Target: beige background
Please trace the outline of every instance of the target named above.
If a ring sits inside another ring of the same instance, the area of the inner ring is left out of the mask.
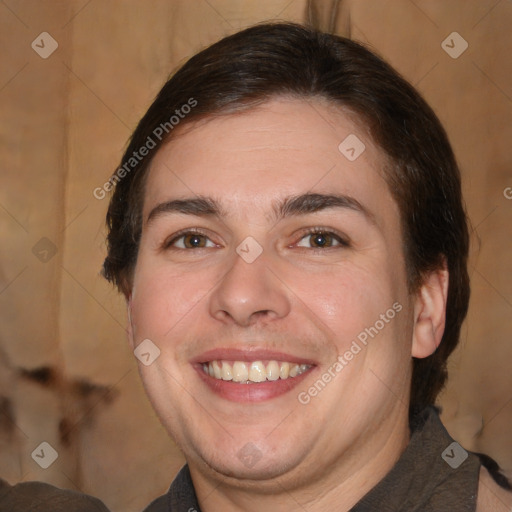
[[[511,239],[512,203],[503,193],[512,183],[512,60],[512,2],[508,0],[354,0],[350,1],[128,0],[3,0],[0,4],[0,43],[2,50],[0,75],[1,143],[0,234],[0,475],[9,481],[40,480],[98,495],[114,512],[138,511],[167,488],[183,460],[155,417],[144,396],[133,357],[125,340],[124,302],[98,274],[105,254],[103,221],[108,201],[93,198],[93,189],[102,185],[116,166],[131,131],[173,68],[203,47],[243,27],[265,20],[311,21],[314,25],[370,44],[421,90],[446,126],[463,171],[464,190],[474,228],[471,267],[473,297],[460,348],[450,362],[451,380],[442,398],[444,423],[465,448],[490,453],[512,474],[512,252]],[[30,454],[44,440],[58,451],[58,460],[45,471],[36,464]],[[42,32],[48,32],[58,43],[58,50],[44,60],[30,46]],[[455,30],[470,44],[467,50],[455,60],[440,45]]]

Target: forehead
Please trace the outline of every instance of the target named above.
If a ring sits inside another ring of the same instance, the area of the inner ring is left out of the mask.
[[[384,180],[383,170],[387,160],[382,150],[375,145],[364,125],[353,116],[322,100],[310,99],[306,100],[279,98],[270,101],[251,110],[233,114],[210,117],[203,121],[190,123],[183,132],[160,148],[151,164],[145,190],[144,220],[155,204],[173,199],[201,196],[213,197],[225,207],[226,211],[244,217],[270,210],[280,198],[305,193],[339,193],[353,197],[377,211],[390,208],[398,216],[395,204]]]

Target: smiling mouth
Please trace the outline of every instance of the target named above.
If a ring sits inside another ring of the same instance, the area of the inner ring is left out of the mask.
[[[203,372],[213,378],[220,381],[229,381],[241,384],[255,384],[270,381],[287,380],[295,378],[309,370],[313,366],[306,364],[298,364],[290,362],[272,360],[266,361],[258,360],[250,362],[246,361],[236,361],[215,360],[202,363]]]

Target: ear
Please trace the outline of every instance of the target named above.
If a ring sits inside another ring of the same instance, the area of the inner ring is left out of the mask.
[[[129,343],[133,350],[134,348],[135,350],[135,344],[133,328],[132,321],[132,317],[131,313],[132,307],[132,295],[131,293],[126,297],[127,309],[128,324],[127,327],[127,334]]]
[[[414,311],[414,322],[412,352],[412,356],[418,358],[424,358],[429,356],[436,350],[440,343],[444,332],[445,325],[446,309],[449,275],[445,264],[444,268],[433,271],[426,277],[416,297]]]

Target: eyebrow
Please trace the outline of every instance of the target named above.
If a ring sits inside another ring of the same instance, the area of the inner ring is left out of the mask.
[[[171,200],[159,204],[151,210],[147,218],[146,223],[147,223],[165,214],[174,213],[198,216],[223,216],[224,213],[220,207],[219,203],[212,198],[202,197]]]
[[[375,223],[374,215],[356,199],[350,196],[338,194],[329,194],[307,193],[302,195],[287,197],[282,201],[275,204],[273,209],[278,220],[291,216],[304,215],[334,208],[339,209],[348,209],[363,214],[370,222]]]
[[[278,221],[288,217],[310,214],[329,209],[348,209],[362,214],[370,223],[375,223],[374,215],[356,199],[350,196],[337,194],[304,193],[300,195],[287,197],[273,203],[272,208],[272,217]],[[165,214],[175,213],[203,217],[210,217],[214,216],[225,217],[226,213],[217,200],[209,197],[198,196],[190,198],[169,200],[159,204],[151,210],[147,218],[148,223]]]

